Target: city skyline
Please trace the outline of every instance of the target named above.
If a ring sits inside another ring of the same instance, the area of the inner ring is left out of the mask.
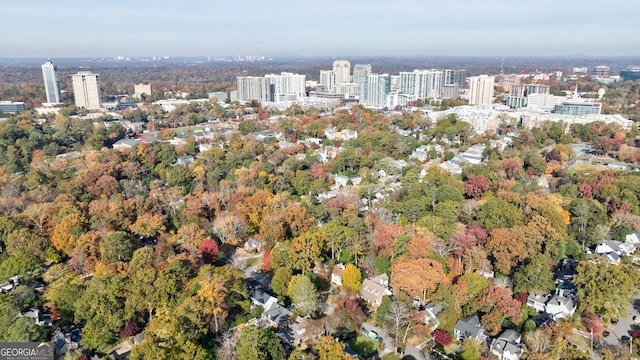
[[[496,1],[475,2],[467,0],[434,4],[407,0],[394,2],[351,0],[304,3],[285,0],[269,3],[250,0],[228,6],[198,0],[178,4],[166,1],[143,0],[138,2],[82,3],[66,0],[47,2],[37,0],[26,3],[3,3],[4,19],[0,27],[5,36],[2,41],[4,57],[163,56],[184,56],[263,55],[294,54],[306,56],[382,56],[386,55],[471,56],[564,56],[578,54],[597,56],[639,56],[640,39],[631,35],[640,29],[634,17],[640,5],[619,0],[613,0],[605,6],[593,0],[556,2],[551,0],[532,2],[518,1],[508,4]]]

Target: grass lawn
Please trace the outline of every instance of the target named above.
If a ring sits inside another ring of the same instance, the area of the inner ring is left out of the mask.
[[[382,357],[381,356],[381,360],[401,360],[401,356],[400,358],[397,354],[392,353],[388,353],[390,354],[387,354]]]
[[[362,358],[368,358],[373,356],[378,353],[378,343],[367,337],[363,336],[358,336],[357,338],[349,341],[349,346]]]

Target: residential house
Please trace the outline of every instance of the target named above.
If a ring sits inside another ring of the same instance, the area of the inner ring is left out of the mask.
[[[254,305],[263,307],[263,311],[262,315],[264,319],[268,321],[269,325],[279,328],[283,326],[288,320],[290,316],[290,312],[276,301],[278,299],[259,288],[256,288],[251,291],[251,300]]]
[[[19,317],[28,317],[34,320],[35,324],[39,326],[51,326],[52,322],[50,314],[43,314],[38,308],[34,307],[22,312],[16,316]]]
[[[437,329],[439,325],[439,321],[437,319],[437,315],[442,312],[443,308],[442,306],[434,304],[435,303],[430,303],[425,306],[424,312],[425,314],[425,324],[429,325],[432,327],[432,331],[433,330]]]
[[[305,318],[298,317],[288,326],[278,333],[278,336],[286,343],[294,347],[298,347],[302,344],[310,340],[314,341],[324,333],[324,328],[321,326],[313,326],[312,324],[313,320],[309,316],[303,317]]]
[[[282,133],[271,130],[263,130],[265,131],[254,132],[253,134],[257,140],[262,141],[264,141],[269,138],[273,138],[277,139],[282,137]]]
[[[344,264],[337,264],[333,269],[333,270],[331,274],[331,283],[332,283],[338,286],[342,286],[342,278],[345,267]]]
[[[349,181],[352,185],[358,185],[362,182],[362,178],[360,177],[349,177],[341,175],[333,175],[335,186],[339,188],[342,187],[349,185]]]
[[[193,156],[189,155],[183,155],[178,157],[177,157],[175,165],[187,165],[192,163],[196,160],[195,159]]]
[[[549,314],[555,322],[556,321],[573,316],[577,307],[577,299],[575,295],[571,294],[564,294],[560,295],[556,293],[547,303],[545,308],[545,312]]]
[[[467,337],[471,337],[478,341],[483,341],[487,336],[480,323],[479,317],[477,315],[473,315],[468,317],[463,320],[458,320],[454,328],[454,334],[456,339],[460,341]]]
[[[359,293],[359,296],[371,304],[372,306],[377,307],[381,304],[383,297],[393,295],[389,287],[389,278],[387,274],[382,274],[372,278],[368,278],[364,280],[362,284],[362,288]]]
[[[70,331],[62,331],[61,329],[57,329],[54,333],[51,340],[53,342],[54,348],[55,353],[59,355],[63,355],[67,352],[75,350],[79,348],[80,337],[79,334],[79,329],[75,329]]]
[[[491,352],[502,360],[519,360],[523,355],[525,348],[524,344],[521,344],[521,334],[514,330],[508,329],[503,332],[500,336],[492,340],[490,347]]]
[[[246,251],[251,252],[257,253],[258,252],[262,249],[263,243],[263,242],[259,240],[254,238],[250,238],[244,243],[243,247]]]
[[[606,260],[613,263],[618,264],[623,256],[628,256],[632,255],[640,244],[640,232],[635,231],[625,236],[625,242],[622,242],[614,240],[603,241],[596,246],[595,253],[601,256]]]
[[[527,305],[535,309],[536,311],[541,312],[545,311],[546,305],[547,300],[548,302],[548,297],[547,297],[532,293],[528,295],[527,300]]]

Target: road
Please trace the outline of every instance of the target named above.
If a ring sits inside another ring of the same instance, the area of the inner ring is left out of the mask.
[[[629,332],[633,330],[639,330],[639,326],[633,320],[633,316],[640,316],[640,295],[635,297],[632,304],[628,304],[626,309],[628,314],[628,316],[619,319],[618,323],[611,328],[607,329],[611,332],[608,337],[604,338],[607,344],[612,345],[618,345],[621,341],[621,336],[629,336]]]

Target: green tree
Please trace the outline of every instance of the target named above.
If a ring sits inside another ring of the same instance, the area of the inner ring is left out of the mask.
[[[636,284],[638,280],[638,275],[636,271],[624,265],[617,265],[606,262],[593,263],[593,262],[584,261],[577,266],[573,281],[577,288],[577,295],[580,300],[580,307],[585,310],[601,315],[606,318],[615,319],[624,316],[625,310],[624,304],[628,304],[637,292]]]
[[[119,261],[129,261],[139,245],[137,240],[126,232],[117,231],[109,234],[104,241],[102,245],[102,260],[108,263],[118,262]]]
[[[125,317],[124,306],[126,299],[124,288],[124,278],[120,275],[103,274],[99,275],[95,275],[89,282],[86,289],[76,303],[75,322],[84,321],[85,325],[82,330],[82,344],[88,348],[97,350],[102,349],[116,342],[120,330],[124,324]]]
[[[520,267],[514,274],[514,292],[520,292],[535,293],[543,295],[547,293],[555,288],[555,284],[553,280],[553,275],[549,260],[545,255],[537,254],[532,256],[527,264]]]
[[[318,295],[314,284],[307,276],[301,275],[297,275],[292,278],[289,287],[289,296],[292,300],[295,306],[295,310],[299,315],[304,316],[308,315],[316,311],[318,306]]]
[[[271,287],[274,292],[279,296],[283,296],[287,295],[289,284],[292,278],[292,272],[290,268],[282,266],[277,268],[273,276],[271,283]]]
[[[460,350],[460,354],[463,360],[480,360],[482,357],[482,343],[471,337],[466,337],[463,342]]]
[[[255,325],[250,325],[243,328],[236,345],[236,353],[239,360],[282,360],[286,358],[286,354],[273,328],[268,328],[260,331]]]

